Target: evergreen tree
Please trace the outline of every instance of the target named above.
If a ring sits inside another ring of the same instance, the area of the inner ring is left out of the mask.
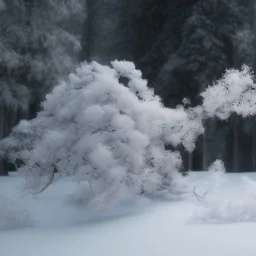
[[[169,33],[164,33],[164,25],[167,19],[170,8],[168,10],[168,1],[164,0],[157,1],[151,0],[142,0],[140,6],[141,10],[139,15],[135,17],[134,28],[137,39],[134,44],[134,59],[138,67],[142,69],[145,76],[152,82],[155,78],[157,74],[165,59],[164,50],[162,46],[162,40],[164,34],[168,37]]]
[[[64,1],[56,0],[52,1],[48,0],[19,0],[6,2],[4,10],[0,11],[0,74],[1,78],[0,85],[1,94],[0,109],[0,118],[1,120],[0,137],[6,136],[9,132],[11,127],[21,118],[28,118],[35,115],[38,108],[39,103],[52,85],[52,83],[65,74],[74,66],[76,55],[80,49],[79,39],[65,28],[67,21],[81,12],[81,0]],[[0,172],[3,172],[3,167],[1,167]]]

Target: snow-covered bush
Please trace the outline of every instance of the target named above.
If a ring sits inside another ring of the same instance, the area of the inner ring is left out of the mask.
[[[18,160],[25,164],[18,169],[26,175],[28,188],[34,193],[42,192],[52,181],[54,171],[69,175],[74,175],[79,183],[76,193],[71,197],[74,202],[84,205],[93,204],[101,205],[114,203],[131,194],[150,194],[163,189],[171,189],[172,182],[182,164],[181,155],[176,151],[166,150],[166,145],[170,144],[174,147],[182,143],[188,151],[193,151],[195,141],[199,134],[203,133],[201,118],[202,114],[202,107],[190,108],[186,111],[181,105],[175,109],[165,108],[160,99],[147,85],[147,81],[142,79],[142,75],[131,62],[120,61],[113,61],[111,67],[101,65],[95,62],[89,64],[85,63],[78,67],[75,74],[69,75],[69,81],[63,82],[54,88],[42,104],[42,109],[34,120],[20,122],[3,144],[13,162]],[[18,134],[22,134],[25,138],[21,144]]]
[[[140,71],[135,69],[134,63],[123,61],[113,61],[110,67],[101,65],[96,62],[82,64],[76,69],[76,73],[69,76],[69,80],[57,85],[42,104],[42,109],[33,120],[20,122],[13,130],[12,134],[1,142],[0,148],[7,154],[12,162],[22,164],[19,170],[26,175],[27,187],[31,193],[40,193],[50,185],[53,179],[54,171],[68,175],[74,175],[79,184],[76,191],[70,197],[71,201],[81,205],[108,205],[119,201],[129,195],[151,194],[161,190],[166,190],[178,194],[182,193],[183,187],[191,188],[193,192],[194,182],[190,186],[187,181],[180,179],[178,172],[182,165],[181,157],[178,151],[166,149],[169,144],[174,149],[181,144],[189,151],[193,151],[197,137],[205,131],[202,125],[202,120],[215,116],[221,119],[226,119],[234,112],[243,116],[254,115],[256,110],[255,84],[250,69],[245,65],[241,71],[235,70],[227,70],[226,74],[211,87],[207,88],[201,95],[203,99],[203,104],[194,108],[178,106],[174,109],[165,108],[160,99],[147,85],[147,81],[143,79]],[[225,167],[221,161],[216,161],[209,169],[213,176],[219,181]]]
[[[241,71],[233,69],[227,70],[223,77],[217,81],[213,86],[209,86],[201,95],[203,98],[202,108],[204,113],[203,118],[217,117],[223,120],[227,120],[233,113],[243,116],[241,117],[254,116],[256,113],[256,86],[253,73],[248,66],[244,65]],[[256,187],[256,183],[247,179],[245,182],[245,193],[235,197],[233,196],[225,198],[221,197],[211,201],[207,200],[207,207],[196,214],[195,219],[200,222],[215,223],[246,221],[255,221],[256,219],[255,195]],[[210,167],[210,171],[214,171],[216,169],[223,169],[221,162],[216,162],[214,166]],[[215,172],[216,184],[222,185],[216,181],[225,180],[219,178],[223,177],[222,172]]]
[[[1,196],[0,197],[0,230],[3,229],[14,229],[19,228],[30,227],[34,225],[34,222],[27,211],[22,207],[20,206],[18,202],[12,199]]]
[[[179,198],[185,198],[193,196],[195,198],[204,205],[208,205],[208,196],[213,193],[215,194],[219,192],[219,189],[227,183],[225,172],[225,168],[224,164],[221,160],[217,160],[208,167],[208,172],[201,176],[196,173],[189,171],[185,177],[177,176],[173,179],[172,185],[172,190],[168,193],[165,194],[167,198],[175,196]]]

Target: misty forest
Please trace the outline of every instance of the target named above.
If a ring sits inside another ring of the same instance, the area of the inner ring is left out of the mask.
[[[63,255],[115,256],[194,255],[254,255],[255,248],[253,238],[256,227],[256,90],[255,72],[256,68],[256,0],[54,0],[0,0],[0,250],[6,255]]]

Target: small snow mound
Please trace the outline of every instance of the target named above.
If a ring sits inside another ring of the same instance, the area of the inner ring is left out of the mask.
[[[6,197],[0,196],[0,230],[7,229],[14,229],[21,228],[30,227],[34,225],[34,222],[27,211],[22,207],[19,204],[19,203],[12,199],[10,199]]]
[[[201,223],[225,223],[248,222],[256,222],[256,182],[251,180],[247,177],[242,177],[242,183],[241,187],[236,187],[243,192],[238,196],[227,196],[224,198],[223,196],[218,199],[216,198],[208,202],[208,207],[197,210],[192,218],[192,222]]]
[[[256,204],[252,205],[250,201],[244,201],[241,199],[226,199],[226,200],[212,203],[208,208],[204,208],[194,213],[194,215],[191,221],[197,223],[218,224],[230,223],[256,221]]]
[[[221,174],[226,172],[225,167],[223,161],[219,160],[217,160],[209,166],[208,171],[212,173],[217,172]]]

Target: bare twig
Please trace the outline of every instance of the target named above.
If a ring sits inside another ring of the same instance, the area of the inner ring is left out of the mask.
[[[47,182],[40,190],[34,193],[30,193],[30,194],[37,195],[43,192],[44,191],[51,185],[54,178],[54,171],[51,172],[53,173],[51,173]]]
[[[204,196],[199,195],[196,191],[197,187],[194,187],[193,189],[193,193],[199,202],[208,207],[209,207],[209,203],[205,198],[208,193],[210,189],[209,187],[208,190],[202,195]]]

